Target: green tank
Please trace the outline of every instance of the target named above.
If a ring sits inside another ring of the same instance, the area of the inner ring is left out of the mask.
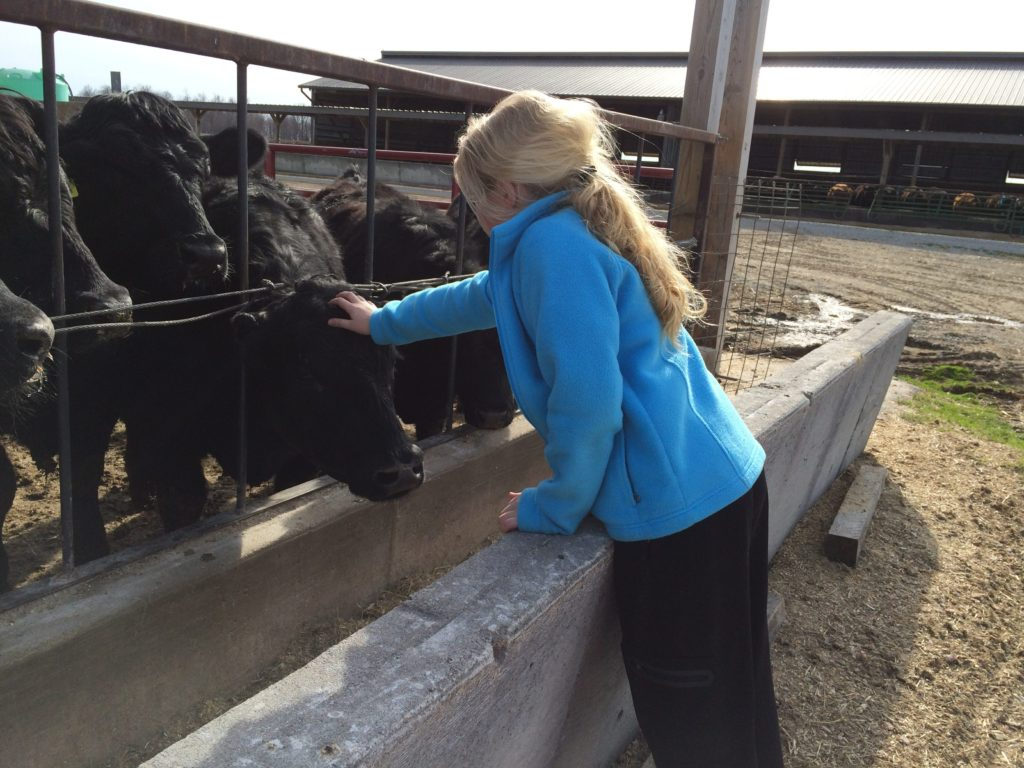
[[[32,99],[43,101],[43,76],[41,71],[34,71],[22,69],[6,68],[0,70],[0,93],[13,91]],[[59,102],[68,102],[71,95],[71,90],[63,75],[56,75],[56,97]]]

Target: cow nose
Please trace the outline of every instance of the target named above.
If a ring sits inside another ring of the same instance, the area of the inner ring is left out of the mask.
[[[79,294],[74,301],[75,310],[83,312],[100,311],[105,313],[94,318],[86,322],[101,324],[110,323],[128,323],[132,317],[132,302],[130,294],[124,287],[113,283],[104,290],[90,291]],[[125,337],[130,330],[126,327],[102,328],[98,333],[98,339],[109,340]],[[76,339],[77,344],[91,344],[86,339]]]
[[[223,240],[217,236],[200,234],[186,238],[180,243],[179,250],[182,263],[189,279],[193,281],[200,281],[224,274],[227,266],[227,248]]]
[[[32,360],[34,365],[41,365],[50,350],[54,337],[54,327],[49,318],[43,317],[18,330],[16,337],[16,342],[19,352]]]
[[[514,415],[512,411],[506,410],[477,409],[471,410],[465,414],[468,422],[478,428],[491,430],[504,428],[510,424]]]
[[[380,468],[373,473],[373,482],[378,493],[385,499],[414,489],[423,483],[423,452],[418,446],[412,445],[406,453],[397,461],[387,467]]]

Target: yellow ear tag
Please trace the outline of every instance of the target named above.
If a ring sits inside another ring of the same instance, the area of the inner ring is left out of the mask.
[[[79,194],[78,188],[72,180],[68,177],[68,183],[72,199],[77,198]]]

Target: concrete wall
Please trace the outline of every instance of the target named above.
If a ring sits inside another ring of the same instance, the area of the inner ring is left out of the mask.
[[[518,766],[605,766],[619,753],[636,728],[617,651],[617,631],[611,602],[610,542],[592,525],[575,537],[509,536],[476,555],[399,608],[144,764],[150,768],[256,766]],[[771,503],[771,552],[775,552],[792,526],[842,469],[863,450],[911,324],[901,315],[882,311],[736,399],[737,407],[768,450]]]

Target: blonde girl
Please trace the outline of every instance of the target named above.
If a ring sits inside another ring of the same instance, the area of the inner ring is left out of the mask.
[[[506,97],[490,114],[472,120],[460,141],[454,167],[457,181],[491,242],[489,269],[469,280],[421,292],[379,308],[347,291],[333,300],[349,317],[329,321],[334,326],[370,335],[380,344],[399,344],[496,326],[516,401],[543,438],[551,476],[536,486],[511,493],[498,519],[501,530],[570,535],[588,513],[601,520],[614,543],[614,584],[622,635],[622,653],[640,727],[659,767],[773,768],[782,764],[766,627],[768,498],[763,470],[765,455],[706,366],[683,324],[702,317],[705,301],[685,277],[683,253],[647,220],[638,193],[615,171],[611,130],[592,103],[525,91]]]

